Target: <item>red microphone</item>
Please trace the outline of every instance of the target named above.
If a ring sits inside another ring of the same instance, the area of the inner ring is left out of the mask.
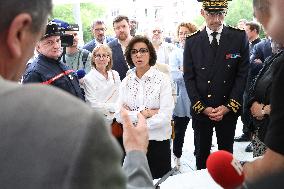
[[[243,186],[242,186],[244,179],[243,169],[241,165],[238,160],[234,159],[233,155],[230,153],[226,151],[222,150],[210,154],[206,162],[207,169],[214,181],[224,188],[227,189],[235,189],[239,187],[245,187]]]

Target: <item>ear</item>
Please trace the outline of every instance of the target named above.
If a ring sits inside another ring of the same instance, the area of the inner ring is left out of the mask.
[[[205,14],[204,9],[200,9],[202,10],[200,12],[203,17],[204,17]]]
[[[11,56],[17,58],[21,57],[23,48],[25,48],[24,46],[26,38],[26,35],[30,34],[31,30],[32,23],[32,19],[30,15],[26,13],[23,13],[18,15],[13,19],[7,32],[7,46]]]

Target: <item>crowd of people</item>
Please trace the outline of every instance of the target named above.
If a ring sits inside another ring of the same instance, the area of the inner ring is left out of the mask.
[[[0,16],[6,20],[0,21],[0,65],[0,81],[2,88],[0,92],[1,116],[1,159],[0,185],[4,188],[75,188],[153,188],[153,179],[161,178],[171,170],[171,140],[173,145],[174,164],[179,169],[186,129],[191,119],[194,133],[194,154],[196,158],[196,170],[206,169],[206,161],[211,151],[213,130],[216,132],[218,150],[224,150],[233,154],[233,142],[252,141],[245,151],[252,151],[254,157],[263,156],[259,159],[244,164],[244,172],[248,186],[255,187],[260,181],[265,183],[267,176],[284,172],[283,131],[281,125],[284,118],[283,111],[283,65],[284,23],[282,19],[284,4],[281,0],[253,0],[254,14],[258,22],[241,19],[236,28],[223,24],[228,10],[228,0],[203,0],[201,14],[205,21],[205,27],[199,30],[193,23],[181,22],[177,28],[178,44],[166,43],[163,34],[163,28],[157,23],[153,24],[149,36],[135,35],[134,23],[126,16],[120,15],[113,19],[114,38],[105,36],[106,27],[103,20],[95,20],[92,25],[93,40],[85,44],[82,48],[78,46],[78,31],[66,31],[66,34],[72,36],[73,44],[63,48],[61,44],[62,33],[57,22],[52,21],[45,25],[46,21],[52,10],[52,1],[20,0],[12,0],[0,2]],[[236,124],[240,115],[243,123],[243,135],[235,138]],[[122,132],[121,136],[111,136],[114,123],[118,124]],[[260,39],[261,24],[266,34],[266,38]],[[17,83],[21,77],[21,84]]]

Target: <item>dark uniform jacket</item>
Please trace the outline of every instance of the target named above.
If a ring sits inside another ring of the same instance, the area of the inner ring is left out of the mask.
[[[184,51],[184,78],[188,94],[191,101],[192,113],[193,118],[205,120],[209,120],[209,118],[202,113],[206,107],[217,107],[221,105],[226,105],[231,111],[222,119],[235,119],[238,115],[241,109],[242,100],[247,76],[249,61],[249,44],[245,32],[234,28],[224,26],[222,31],[218,49],[215,58],[212,51],[206,30],[199,31],[187,38]]]
[[[50,85],[52,85],[62,89],[67,92],[83,100],[84,100],[84,95],[82,90],[79,85],[79,83],[77,77],[74,72],[75,71],[71,71],[69,67],[59,60],[56,60],[52,59],[40,54],[37,58],[35,58],[33,62],[28,66],[24,74],[23,79],[23,83],[42,83],[50,81],[57,76],[62,73],[69,73],[65,75],[63,74],[62,76],[50,83]]]
[[[129,69],[129,67],[125,59],[121,46],[118,41],[118,39],[116,39],[107,44],[112,49],[112,53],[113,65],[112,69],[118,72],[120,76],[120,79],[123,80],[126,76],[126,74]]]

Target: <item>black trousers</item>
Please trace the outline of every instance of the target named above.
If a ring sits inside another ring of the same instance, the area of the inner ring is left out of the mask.
[[[251,123],[250,116],[250,107],[248,105],[248,93],[246,90],[243,95],[243,108],[241,116],[241,119],[243,123],[243,130],[242,128],[243,134],[244,134],[249,137],[250,137],[251,133],[250,128],[249,130],[250,121]]]
[[[188,117],[179,117],[175,116],[173,117],[174,123],[174,127],[175,137],[173,141],[173,151],[174,155],[178,158],[180,158],[182,154],[182,150],[184,142],[185,133],[187,128],[188,122],[189,124],[190,118]]]
[[[159,141],[150,140],[149,143],[147,155],[147,157],[149,165],[153,179],[157,179],[162,177],[163,176],[169,171],[171,170],[171,155],[170,142],[170,138],[169,140]]]
[[[225,150],[229,152],[233,153],[233,145],[237,119],[233,120],[223,120],[219,122],[211,121],[203,121],[195,119],[192,119],[192,123],[194,126],[194,134],[196,145],[196,164],[197,170],[204,169],[206,169],[206,161],[210,153],[211,148],[213,131],[213,127],[215,127],[216,134],[218,146],[218,150]]]

